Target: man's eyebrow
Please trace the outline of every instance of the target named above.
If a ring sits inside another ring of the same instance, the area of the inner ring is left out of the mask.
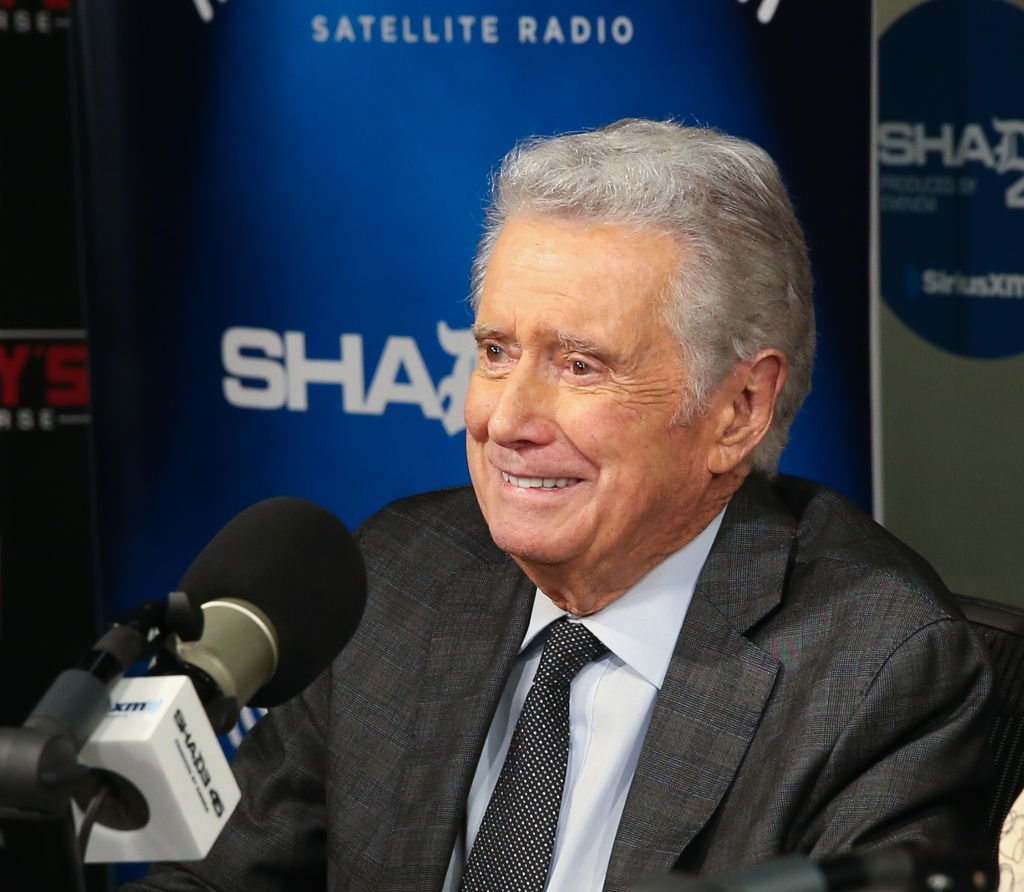
[[[488,323],[475,323],[472,327],[472,332],[474,337],[478,343],[490,339],[500,339],[507,336],[506,331],[501,327],[497,325]]]
[[[623,352],[606,343],[604,344],[586,337],[562,331],[555,333],[561,348],[565,353],[581,353],[597,360],[610,368],[623,371],[635,366],[636,358],[627,352]]]
[[[567,353],[577,352],[586,354],[610,363],[613,357],[608,349],[592,339],[567,332],[554,330],[550,332],[557,341],[561,349]],[[491,323],[475,323],[472,327],[473,334],[478,344],[488,340],[515,340],[504,327]]]
[[[558,331],[557,338],[562,348],[567,352],[577,352],[600,356],[607,352],[591,339],[565,332]]]

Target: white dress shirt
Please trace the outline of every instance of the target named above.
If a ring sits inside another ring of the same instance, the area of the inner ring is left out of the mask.
[[[570,748],[561,810],[547,886],[548,892],[601,892],[616,832],[646,732],[697,580],[721,523],[723,511],[694,540],[659,564],[627,592],[595,614],[569,620],[583,623],[608,649],[608,653],[583,668],[572,683],[570,694]],[[499,775],[515,725],[541,658],[545,629],[564,614],[538,588],[526,634],[489,729],[469,794],[465,827],[455,845],[443,892],[458,892],[467,853],[471,849]]]

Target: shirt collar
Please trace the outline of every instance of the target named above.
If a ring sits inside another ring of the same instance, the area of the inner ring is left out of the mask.
[[[520,653],[552,622],[565,615],[584,624],[616,657],[636,671],[655,687],[660,689],[693,594],[698,576],[708,556],[724,515],[723,509],[701,533],[681,549],[665,559],[621,596],[601,610],[578,620],[554,605],[540,589],[536,590],[531,617]]]

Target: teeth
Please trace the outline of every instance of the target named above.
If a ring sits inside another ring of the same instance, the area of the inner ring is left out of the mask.
[[[500,472],[504,481],[514,486],[521,488],[542,488],[546,489],[563,488],[574,484],[578,482],[578,478],[549,478],[527,477],[517,477],[505,472]]]

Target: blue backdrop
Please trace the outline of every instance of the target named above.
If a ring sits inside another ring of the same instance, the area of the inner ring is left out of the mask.
[[[315,499],[353,526],[395,496],[467,482],[460,405],[472,361],[467,273],[483,216],[489,171],[518,138],[600,125],[624,116],[672,117],[717,127],[761,142],[780,161],[809,234],[816,271],[821,346],[813,394],[797,423],[783,468],[828,482],[868,508],[867,254],[869,4],[716,0],[520,4],[498,0],[452,6],[409,0],[399,4],[253,0],[149,0],[144,5],[82,0],[79,33],[87,130],[90,242],[89,291],[102,583],[110,610],[171,589],[195,553],[231,515],[260,498],[286,493]]]

